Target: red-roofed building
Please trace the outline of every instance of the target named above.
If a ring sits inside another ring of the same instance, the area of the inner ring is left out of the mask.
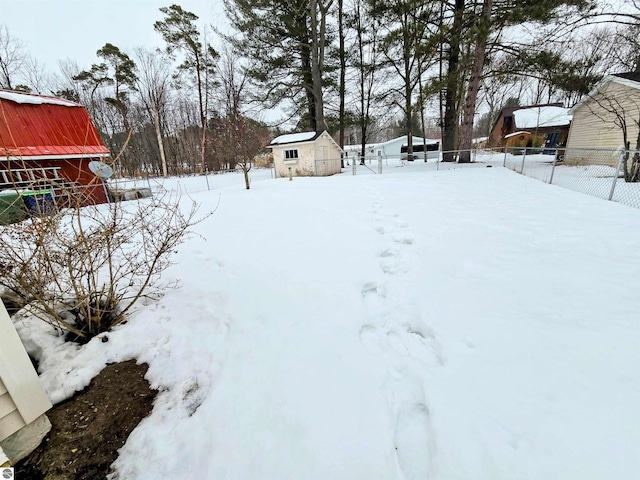
[[[4,90],[0,90],[0,190],[15,189],[50,189],[58,196],[79,195],[84,204],[105,203],[107,199],[102,180],[89,170],[89,163],[109,156],[110,152],[103,144],[85,108],[81,105],[64,99]]]

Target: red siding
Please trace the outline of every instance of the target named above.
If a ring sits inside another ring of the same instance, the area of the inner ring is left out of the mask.
[[[20,103],[4,98],[0,98],[0,169],[30,169],[38,167],[60,167],[60,176],[81,186],[80,191],[84,204],[103,203],[107,201],[102,180],[89,170],[88,163],[92,160],[109,154],[109,150],[104,146],[85,108],[76,103],[69,106],[47,103]],[[14,157],[10,161],[6,157]],[[37,158],[44,156],[49,158]]]
[[[81,193],[85,204],[98,204],[107,202],[106,196],[102,180],[89,170],[88,165],[91,159],[81,159],[77,160],[39,160],[38,164],[44,167],[53,167],[57,166],[61,167],[61,176],[71,181],[76,182],[83,186]]]

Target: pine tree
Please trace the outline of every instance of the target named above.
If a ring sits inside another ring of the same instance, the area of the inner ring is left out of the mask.
[[[154,29],[161,34],[167,45],[166,52],[172,56],[179,51],[184,55],[183,61],[179,66],[179,70],[194,75],[198,96],[199,111],[202,132],[200,171],[204,173],[205,163],[205,156],[208,98],[208,88],[209,78],[213,71],[218,54],[215,49],[201,40],[201,34],[195,23],[199,17],[191,12],[184,10],[178,5],[173,4],[169,7],[163,7],[159,9],[164,15],[164,20],[155,22]]]
[[[323,83],[326,72],[325,53],[329,36],[327,19],[334,0],[224,0],[225,9],[232,27],[237,30],[239,36],[227,37],[242,56],[250,60],[247,71],[259,92],[258,97],[267,108],[272,108],[288,100],[293,104],[294,112],[302,117],[301,124],[315,131],[327,129],[324,113]]]

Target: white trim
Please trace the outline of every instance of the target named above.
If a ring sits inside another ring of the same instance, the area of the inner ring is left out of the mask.
[[[326,130],[324,131],[323,131],[321,135],[319,135],[317,139],[323,136],[327,136],[329,139],[336,147],[340,152],[340,153],[344,153],[344,151],[335,140],[331,137]]]
[[[57,155],[41,155],[27,156],[29,155],[21,156],[12,155],[4,156],[0,156],[0,160],[60,160],[73,159],[90,158],[97,157],[102,158],[109,157],[111,153],[85,153],[87,154]]]
[[[20,338],[17,333],[2,301],[0,299],[0,375],[8,393],[16,407],[17,411],[25,424],[30,423],[52,407],[51,403],[41,384],[38,376],[31,363]],[[23,426],[13,424],[0,436],[0,441],[15,432],[15,427]],[[1,420],[7,420],[6,416]]]
[[[285,161],[289,161],[298,160],[300,157],[300,153],[298,148],[287,148],[286,145],[283,149],[283,160]],[[291,155],[288,154],[291,153]]]

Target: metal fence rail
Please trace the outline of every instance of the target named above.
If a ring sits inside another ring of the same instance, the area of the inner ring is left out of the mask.
[[[620,203],[636,208],[640,207],[640,152],[608,149],[566,148],[499,147],[439,152],[438,159],[418,160],[409,163],[398,156],[375,157],[370,155],[360,160],[349,158],[344,171],[353,175],[376,174],[401,171],[394,168],[410,165],[410,171],[446,170],[481,166],[486,165],[506,167],[516,172],[544,182]],[[459,163],[464,153],[468,153],[471,163]],[[639,171],[637,175],[633,176],[633,170]]]
[[[504,154],[503,166],[522,174],[545,182],[604,199],[618,202],[636,208],[640,208],[640,175],[633,176],[633,170],[640,166],[640,152],[633,150],[623,150],[574,148],[566,149],[507,148]]]

